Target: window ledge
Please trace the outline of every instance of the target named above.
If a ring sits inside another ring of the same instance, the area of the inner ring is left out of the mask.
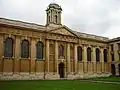
[[[29,58],[22,58],[21,56],[20,60],[30,60],[30,56]]]
[[[7,59],[12,60],[10,59],[14,60],[14,57],[6,57],[2,56],[3,59]]]
[[[34,60],[39,61],[45,61],[44,57],[43,59],[37,59],[37,58]]]

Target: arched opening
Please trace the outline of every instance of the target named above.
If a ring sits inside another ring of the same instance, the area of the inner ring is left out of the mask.
[[[115,69],[115,65],[113,64],[111,64],[111,72],[114,77],[116,74]]]
[[[64,63],[60,63],[59,66],[59,72],[60,78],[64,78]]]
[[[104,49],[104,53],[103,51],[104,55],[104,62],[107,62],[107,49]]]
[[[61,45],[59,47],[59,56],[64,56],[64,47],[65,46]]]
[[[119,74],[120,77],[120,64],[118,64]]]
[[[39,42],[36,44],[36,58],[39,59],[43,59],[43,48],[44,46],[42,42],[41,41],[37,41]]]
[[[89,46],[87,49],[87,61],[91,61],[91,48]]]
[[[100,60],[100,51],[97,47],[96,52],[96,62],[99,62]]]
[[[82,61],[82,47],[78,46],[77,49],[77,53],[78,61]]]
[[[4,51],[4,57],[12,57],[13,55],[13,39],[12,38],[8,38],[5,40]]]
[[[23,40],[21,46],[21,58],[28,58],[29,56],[29,41],[27,40]]]

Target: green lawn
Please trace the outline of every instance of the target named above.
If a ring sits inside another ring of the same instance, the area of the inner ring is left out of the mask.
[[[105,81],[116,82],[120,82],[120,77],[116,77],[110,76],[112,77],[102,77],[94,78],[90,78],[90,80],[95,80],[98,81],[96,80],[101,81]]]
[[[77,80],[51,80],[53,81],[45,80],[42,80],[38,81],[0,81],[0,90],[120,90],[120,84],[110,84],[96,83],[84,82]]]

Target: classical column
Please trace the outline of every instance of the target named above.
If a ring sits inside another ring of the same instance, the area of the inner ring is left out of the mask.
[[[55,55],[56,67],[54,68],[57,68],[57,75],[58,73],[58,66],[59,68],[58,63],[58,43],[59,42],[55,41]]]
[[[48,73],[49,71],[49,40],[46,40],[46,67]]]
[[[114,43],[114,56],[115,62],[118,62],[119,60],[118,48],[118,44],[116,43]]]
[[[0,73],[3,72],[3,62],[4,50],[4,48],[3,37],[4,36],[0,35],[0,49],[1,47],[0,52]]]
[[[115,62],[119,62],[119,58],[118,49],[118,44],[116,43],[114,43],[114,56]],[[119,75],[119,72],[118,65],[115,65],[116,73],[116,75]]]
[[[70,43],[67,43],[67,72],[70,72]]]
[[[101,48],[100,51],[100,58],[101,68],[101,72],[105,72],[104,69],[104,48]]]
[[[35,65],[36,53],[36,46],[37,42],[36,44],[35,39],[31,39],[31,56],[30,65],[31,63],[30,68],[30,72],[35,72]]]
[[[77,56],[77,45],[75,43],[74,50],[74,55],[75,65],[74,69],[75,67],[75,72],[79,71],[77,69],[77,59],[78,61]]]
[[[110,74],[111,72],[111,65],[112,61],[111,52],[111,45],[109,45],[108,54],[108,59],[109,69],[108,67]]]
[[[85,72],[86,74],[87,70],[87,48],[84,44],[83,50],[84,48],[83,55],[83,60],[84,64],[83,69],[84,67],[83,72]]]
[[[15,41],[15,57],[14,68],[14,72],[19,72],[20,70],[19,66],[20,68],[20,61],[21,53],[20,55],[21,49],[20,50],[21,45],[20,36],[16,36]]]
[[[96,63],[97,65],[96,60],[96,48],[94,46],[92,49],[92,69],[93,73],[97,71],[97,68],[96,65],[97,67]]]

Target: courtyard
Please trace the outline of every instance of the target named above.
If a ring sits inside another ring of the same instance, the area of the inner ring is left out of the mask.
[[[0,90],[120,90],[120,84],[107,83],[100,83],[92,82],[77,80],[43,80],[27,81],[22,80],[20,81],[0,81]],[[117,81],[115,82],[119,81],[117,82],[120,83],[120,77],[110,77],[109,79],[107,78],[96,78],[95,80],[109,81],[112,82]]]

